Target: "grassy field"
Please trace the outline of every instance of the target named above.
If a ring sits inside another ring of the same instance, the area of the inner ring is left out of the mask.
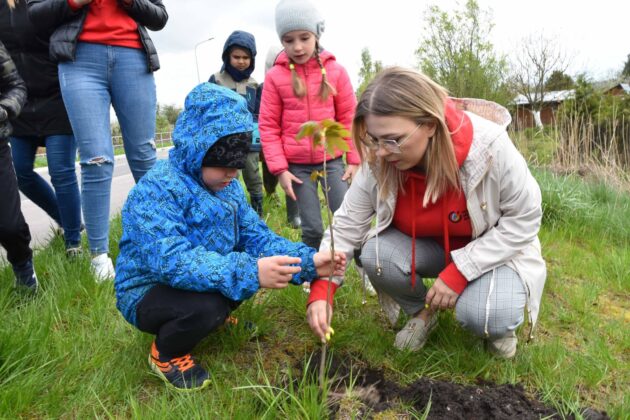
[[[34,258],[42,289],[34,299],[21,297],[12,290],[12,273],[9,267],[0,268],[0,418],[284,418],[326,418],[331,406],[321,397],[316,379],[300,372],[319,346],[304,321],[306,294],[298,287],[259,294],[236,310],[237,317],[257,323],[259,333],[255,338],[243,325],[219,331],[200,344],[195,352],[213,375],[213,384],[204,391],[186,395],[169,390],[148,368],[147,360],[151,338],[128,325],[116,310],[112,283],[96,284],[90,274],[88,256],[71,262],[65,258],[61,238],[56,238]],[[345,286],[337,293],[334,325],[336,332],[329,348],[334,355],[351,358],[357,365],[383,370],[387,378],[405,385],[421,376],[467,384],[481,379],[501,383],[518,383],[564,414],[580,417],[580,408],[589,407],[607,411],[612,418],[630,418],[630,197],[599,185],[586,185],[578,179],[557,176],[541,171],[535,173],[543,191],[545,210],[544,225],[540,234],[549,273],[535,339],[529,344],[520,344],[517,356],[511,361],[496,360],[485,352],[481,342],[458,327],[452,312],[440,313],[439,327],[422,350],[416,353],[397,351],[392,345],[396,330],[389,327],[374,297],[362,304],[362,289],[353,268]],[[283,200],[271,197],[264,202],[269,225],[283,236],[298,240],[298,232],[285,227]],[[402,408],[396,412],[380,413],[381,418],[419,418],[423,414]],[[111,248],[115,257],[121,222],[115,219],[111,232]],[[520,331],[521,343],[525,341],[525,331]]]

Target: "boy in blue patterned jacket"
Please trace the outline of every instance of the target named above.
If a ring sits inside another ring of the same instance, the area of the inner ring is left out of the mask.
[[[244,99],[236,93],[214,84],[204,83],[193,89],[186,99],[185,108],[178,120],[173,135],[174,146],[167,160],[159,161],[131,191],[122,211],[123,234],[119,245],[120,253],[117,261],[115,285],[118,308],[126,320],[141,330],[156,335],[149,357],[150,367],[170,385],[185,390],[204,388],[209,382],[209,375],[190,355],[191,349],[212,331],[223,324],[231,312],[240,302],[253,296],[259,288],[280,288],[329,275],[331,254],[318,252],[302,243],[294,243],[273,233],[248,204],[243,190],[237,178],[239,169],[244,166],[251,140],[252,118]],[[345,266],[345,255],[336,254],[334,267],[335,273],[342,273]]]

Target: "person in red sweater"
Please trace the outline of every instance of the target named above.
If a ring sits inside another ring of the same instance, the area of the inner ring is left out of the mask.
[[[346,252],[349,261],[354,249],[361,249],[361,263],[378,294],[380,303],[393,325],[402,309],[410,318],[396,337],[394,344],[400,349],[419,350],[437,325],[436,311],[454,309],[457,320],[465,329],[485,339],[489,351],[501,357],[510,358],[516,354],[517,341],[516,329],[523,323],[527,312],[532,329],[536,320],[546,276],[538,235],[542,214],[540,190],[525,161],[510,140],[505,129],[510,121],[509,112],[499,105],[481,100],[460,100],[448,97],[445,89],[421,73],[401,68],[383,70],[369,85],[360,98],[353,122],[352,136],[357,149],[364,161],[334,219],[333,231],[336,251]],[[343,278],[334,278],[332,283],[324,279],[313,281],[306,317],[315,334],[324,340],[330,329],[332,300],[327,303],[328,291],[334,292]],[[330,235],[326,231],[320,250],[330,249]],[[430,287],[424,286],[423,277],[436,279]]]
[[[110,125],[110,107],[113,106],[120,124],[127,161],[136,182],[152,167],[157,159],[154,140],[157,100],[153,72],[160,68],[156,50],[146,30],[161,30],[169,18],[161,0],[27,0],[30,20],[40,29],[51,33],[49,48],[51,59],[57,63],[62,96],[77,143],[80,157],[82,208],[95,278],[99,281],[114,279],[114,266],[108,254],[110,195],[114,164],[114,155]]]
[[[266,74],[259,115],[259,128],[265,161],[271,174],[276,175],[286,195],[297,202],[301,219],[302,241],[312,247],[319,248],[323,232],[323,228],[318,190],[318,181],[310,179],[313,171],[323,171],[323,165],[326,160],[329,203],[333,211],[339,207],[348,188],[348,183],[357,169],[361,159],[348,138],[349,151],[345,155],[345,164],[342,151],[333,156],[326,154],[322,147],[313,147],[310,139],[296,140],[296,136],[302,124],[310,120],[319,121],[332,118],[350,129],[356,100],[347,72],[336,60],[333,54],[321,48],[319,40],[324,28],[323,19],[313,4],[306,0],[283,0],[277,5],[275,16],[276,29],[284,50],[276,59],[274,65]]]

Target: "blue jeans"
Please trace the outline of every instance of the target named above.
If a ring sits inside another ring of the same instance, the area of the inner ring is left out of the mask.
[[[76,142],[72,135],[53,135],[44,137],[49,172],[54,189],[37,173],[33,170],[35,157],[39,141],[39,137],[10,137],[12,156],[20,190],[32,201],[42,209],[63,228],[66,247],[74,247],[80,244],[81,207],[79,189],[75,170]]]
[[[114,109],[121,128],[125,152],[131,171],[136,182],[152,167],[156,159],[154,136],[156,119],[156,90],[153,74],[148,70],[147,57],[143,50],[137,49],[79,42],[76,51],[75,61],[58,63],[59,76],[62,95],[77,142],[80,157],[81,171],[82,208],[90,250],[93,255],[108,253],[110,197],[114,163],[114,155],[110,124],[110,104]]]

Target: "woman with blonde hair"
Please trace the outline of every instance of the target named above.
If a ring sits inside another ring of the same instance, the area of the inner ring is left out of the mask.
[[[396,336],[395,346],[401,349],[419,350],[437,325],[436,311],[454,309],[456,318],[464,328],[486,339],[488,351],[508,359],[515,355],[517,343],[516,329],[523,323],[526,305],[531,329],[535,325],[546,276],[538,235],[542,214],[540,190],[525,161],[509,139],[505,129],[510,120],[507,110],[491,102],[449,98],[445,89],[417,71],[391,67],[383,71],[371,82],[360,98],[353,122],[353,139],[363,163],[334,218],[335,249],[347,252],[349,261],[354,249],[362,249],[361,262],[378,294],[380,302],[393,325],[402,308],[411,318]],[[315,334],[324,339],[330,327],[326,298],[328,286],[334,291],[343,279],[336,277],[330,285],[325,279],[312,283],[307,314],[308,321]],[[330,236],[326,231],[320,250],[330,248]],[[428,290],[421,279],[425,278],[437,278]]]

